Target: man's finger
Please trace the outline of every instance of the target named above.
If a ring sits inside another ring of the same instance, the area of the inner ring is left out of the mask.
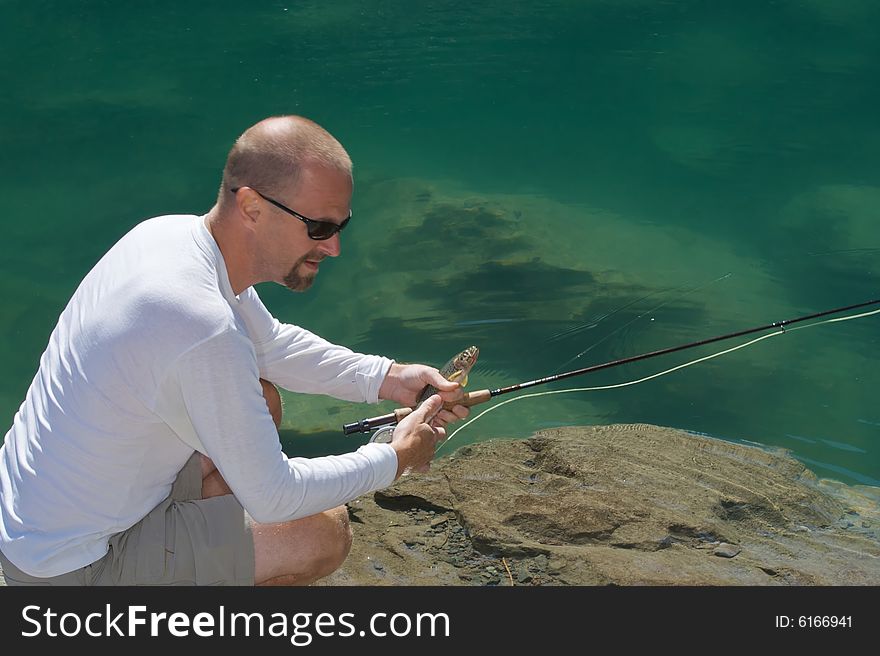
[[[470,408],[462,405],[455,405],[452,409],[452,411],[456,416],[457,419],[463,419],[467,417],[470,413]]]
[[[437,414],[435,418],[435,423],[442,422],[438,425],[444,426],[449,423],[457,421],[459,417],[451,411],[443,409]]]
[[[453,403],[451,404],[459,403],[463,398],[465,394],[464,389],[459,386],[453,390],[449,391],[445,390],[438,390],[445,404]]]
[[[422,423],[429,423],[440,410],[443,405],[443,401],[439,394],[434,394],[423,402],[420,406],[413,411],[412,415],[415,415],[415,421]]]
[[[430,383],[432,386],[442,391],[453,391],[459,388],[460,384],[456,381],[450,381],[445,378],[436,370],[431,370]]]

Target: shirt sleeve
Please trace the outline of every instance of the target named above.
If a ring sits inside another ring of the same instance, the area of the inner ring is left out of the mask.
[[[260,376],[291,391],[327,395],[347,401],[376,403],[381,385],[394,360],[381,356],[357,353],[345,347],[334,344],[299,326],[279,322],[266,308],[253,288],[248,288],[240,297],[239,315],[243,318],[254,346]]]
[[[312,458],[288,458],[282,453],[278,434],[262,395],[253,348],[245,336],[230,329],[200,343],[178,358],[174,376],[190,421],[199,439],[239,502],[258,523],[271,523],[293,520],[330,509],[369,492],[386,487],[393,482],[397,468],[397,454],[389,444],[368,444],[349,454]]]

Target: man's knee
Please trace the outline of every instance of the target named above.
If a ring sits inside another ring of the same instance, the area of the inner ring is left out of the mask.
[[[206,456],[202,455],[202,489],[201,498],[204,499],[229,494],[233,494],[225,480],[217,469],[212,460]]]
[[[340,567],[347,557],[352,545],[352,534],[346,506],[342,506],[301,519],[279,524],[254,524],[255,564],[255,579],[257,584],[280,585],[307,585],[330,574]]]
[[[277,429],[280,428],[283,413],[280,395],[275,385],[261,378],[260,381],[265,399],[269,410]]]
[[[326,576],[338,569],[345,561],[351,549],[353,537],[348,514],[347,506],[339,506],[323,513],[323,516],[327,518],[323,532],[324,551],[324,557],[318,569],[323,572],[319,576]]]

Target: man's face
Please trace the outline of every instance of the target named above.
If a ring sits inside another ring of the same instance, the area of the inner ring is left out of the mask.
[[[277,209],[278,218],[281,222],[278,233],[272,237],[272,242],[267,247],[271,255],[273,270],[278,272],[276,281],[295,291],[304,291],[310,287],[319,269],[319,262],[326,257],[334,257],[340,254],[340,233],[326,240],[314,240],[309,237],[307,225],[295,217]],[[349,215],[352,186],[349,176],[340,172],[323,168],[313,167],[304,170],[295,190],[287,193],[277,200],[297,212],[311,219],[341,224]]]

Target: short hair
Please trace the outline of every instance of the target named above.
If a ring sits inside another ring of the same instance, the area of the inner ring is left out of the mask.
[[[224,169],[217,202],[222,206],[230,200],[230,190],[243,186],[249,186],[266,195],[279,195],[285,190],[297,186],[302,170],[312,164],[337,170],[352,176],[352,163],[348,154],[339,142],[326,130],[311,120],[298,116],[290,115],[271,117],[259,122],[240,135],[229,152]]]

